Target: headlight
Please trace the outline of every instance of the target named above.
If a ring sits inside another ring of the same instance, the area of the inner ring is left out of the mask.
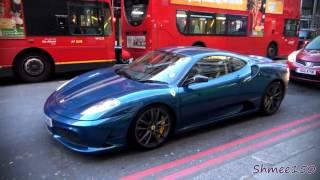
[[[288,57],[288,61],[293,62],[297,61],[296,60],[297,54],[298,56],[299,51],[295,51],[291,53]]]
[[[120,105],[120,101],[117,99],[109,99],[102,101],[96,104],[82,112],[81,115],[90,115],[100,113],[111,109],[116,107]]]

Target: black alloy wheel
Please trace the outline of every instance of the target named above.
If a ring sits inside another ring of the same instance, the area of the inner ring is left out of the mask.
[[[141,112],[137,117],[131,128],[130,137],[134,144],[141,148],[146,149],[153,149],[163,144],[168,138],[170,134],[172,125],[172,117],[167,108],[160,106],[154,106],[149,108],[148,108]]]
[[[280,82],[276,81],[278,82],[272,82],[267,88],[263,97],[262,101],[261,110],[264,115],[269,115],[273,114],[278,111],[279,108],[284,97],[284,95],[285,91],[283,86]]]

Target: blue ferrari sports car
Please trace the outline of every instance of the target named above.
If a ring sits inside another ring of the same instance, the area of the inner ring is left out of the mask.
[[[111,68],[95,70],[79,76],[63,84],[47,99],[44,108],[47,126],[54,139],[73,150],[86,153],[106,151],[132,144],[145,149],[153,149],[165,143],[171,135],[203,126],[216,121],[257,111],[265,115],[272,115],[278,110],[286,91],[289,78],[289,72],[286,65],[275,63],[267,58],[255,56],[246,56],[218,50],[196,47],[175,47],[162,49],[148,53],[127,65],[117,65]]]

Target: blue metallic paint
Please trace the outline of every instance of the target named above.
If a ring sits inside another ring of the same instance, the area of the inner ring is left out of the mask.
[[[48,127],[54,138],[67,147],[75,151],[86,153],[106,151],[126,146],[127,142],[127,134],[131,123],[139,111],[145,107],[154,104],[161,104],[166,106],[171,109],[175,116],[176,123],[175,128],[176,133],[181,132],[205,125],[214,121],[248,113],[259,110],[262,96],[268,84],[275,80],[280,80],[287,88],[288,82],[288,71],[286,66],[274,63],[268,59],[259,57],[248,57],[226,52],[203,48],[186,47],[186,48],[177,47],[173,48],[160,49],[163,51],[180,54],[190,57],[190,62],[177,68],[181,71],[180,76],[175,82],[167,85],[152,83],[142,83],[127,79],[118,75],[114,72],[114,68],[105,69],[101,69],[84,74],[76,78],[61,89],[55,92],[50,96],[45,104],[44,109],[45,114],[53,120],[53,128]],[[184,77],[194,64],[200,59],[210,55],[225,55],[237,57],[247,62],[246,66],[238,71],[210,81],[206,83],[192,84],[188,86],[182,86],[182,82]],[[80,115],[84,110],[98,102],[111,98],[116,98],[121,101],[121,105],[108,111],[89,116]],[[259,70],[256,74],[252,74],[251,70],[251,66],[257,66]],[[173,90],[177,94],[172,94]]]

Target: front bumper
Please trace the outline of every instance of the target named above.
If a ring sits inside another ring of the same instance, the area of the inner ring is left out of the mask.
[[[51,119],[52,125],[51,127],[47,122],[47,127],[49,131],[53,138],[66,147],[72,150],[83,153],[93,153],[109,151],[120,148],[126,146],[127,142],[127,134],[128,130],[132,117],[130,114],[123,115],[106,119],[94,121],[82,121],[70,119],[57,114],[53,111],[48,108],[44,109],[47,118]]]
[[[297,63],[289,62],[288,61],[288,66],[290,70],[290,78],[296,80],[308,82],[320,83],[320,67],[313,67],[312,69],[316,71],[316,75],[312,75],[297,73],[296,70],[298,68],[308,68],[304,66]]]

